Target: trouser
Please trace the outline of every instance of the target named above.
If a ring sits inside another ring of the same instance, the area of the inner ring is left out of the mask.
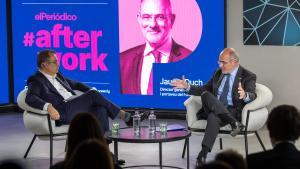
[[[226,107],[223,103],[218,100],[216,96],[209,92],[205,92],[201,95],[202,103],[202,108],[198,113],[197,115],[199,119],[207,119],[207,124],[204,136],[201,144],[207,147],[211,150],[215,142],[217,136],[219,132],[220,127],[236,122],[237,117],[240,117],[240,112],[239,112],[233,107]]]
[[[109,121],[108,117],[112,118],[113,119],[117,116],[121,108],[117,106],[101,95],[98,91],[94,90],[91,90],[65,103],[58,106],[58,110],[60,113],[61,119],[55,123],[59,125],[64,124],[69,124],[73,118],[74,117],[79,113],[83,113],[85,112],[94,114],[99,121],[102,128],[104,132],[109,130]]]

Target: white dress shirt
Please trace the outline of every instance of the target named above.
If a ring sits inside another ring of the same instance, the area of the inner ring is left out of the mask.
[[[58,82],[56,78],[57,75],[53,76],[50,75],[41,71],[40,71],[49,81],[54,87],[58,92],[65,100],[71,97],[72,95],[72,93],[70,92],[61,85],[62,84]],[[47,110],[48,106],[51,103],[46,103],[43,108],[43,110]]]
[[[229,83],[229,89],[227,97],[228,105],[233,106],[232,93],[232,87],[239,68],[239,66],[235,68],[233,68],[235,69],[231,72],[229,78],[230,76]],[[223,78],[217,92],[217,98],[219,99],[224,87],[225,83],[225,82],[227,78]],[[243,97],[243,101],[247,103],[248,101],[249,103],[250,99],[249,95],[245,90],[245,95],[246,95],[244,99]],[[188,84],[188,87],[186,89],[187,93],[190,89],[190,84]]]
[[[148,85],[149,82],[152,69],[153,63],[155,63],[155,58],[152,52],[154,51],[154,50],[159,52],[161,57],[161,62],[159,63],[168,63],[172,47],[172,40],[173,39],[169,38],[166,43],[163,44],[163,45],[156,49],[153,49],[147,42],[144,52],[144,56],[141,74],[141,79],[140,83],[141,89],[141,94],[143,95],[147,95]]]

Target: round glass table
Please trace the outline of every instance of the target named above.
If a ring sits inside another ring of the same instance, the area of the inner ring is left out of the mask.
[[[162,143],[169,142],[177,141],[181,140],[185,140],[186,144],[187,156],[187,169],[189,169],[189,137],[191,136],[191,132],[192,131],[188,130],[168,131],[166,135],[161,135],[160,132],[155,132],[155,134],[149,134],[149,131],[147,127],[141,127],[141,131],[139,135],[136,135],[133,130],[133,128],[126,128],[120,129],[118,133],[113,133],[110,131],[106,132],[105,135],[106,138],[112,140],[114,144],[114,154],[118,161],[118,142],[129,143],[158,143],[159,145],[159,164],[157,165],[144,165],[126,166],[122,168],[146,167],[157,167],[164,168],[162,167],[172,168],[176,168],[181,169],[180,167],[167,165],[163,165],[162,162]]]

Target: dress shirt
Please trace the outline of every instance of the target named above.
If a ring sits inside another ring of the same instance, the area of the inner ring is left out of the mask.
[[[229,89],[227,97],[228,104],[229,106],[233,106],[232,95],[232,88],[239,66],[237,67],[231,72],[229,77],[230,77],[229,85]],[[227,78],[223,78],[217,92],[217,98],[219,99],[221,94],[223,90],[223,88],[225,84],[225,82]],[[249,102],[250,100],[250,98],[247,92],[245,92],[246,96],[243,100],[245,101],[243,102]],[[188,84],[188,88],[187,86],[186,91],[189,91],[190,89],[190,84]]]
[[[141,94],[143,95],[147,95],[148,85],[152,68],[154,62],[155,64],[155,58],[152,52],[154,51],[154,50],[159,52],[161,57],[161,62],[159,63],[168,63],[172,47],[172,43],[173,43],[171,38],[169,38],[166,43],[163,44],[163,45],[156,49],[153,48],[147,43],[143,54],[144,56],[142,67],[141,78],[140,87],[141,85]]]
[[[237,67],[229,74],[230,76],[226,76],[226,78],[223,78],[220,85],[218,89],[217,96],[218,100],[220,97],[220,96],[222,93],[226,80],[228,77],[230,78],[229,81],[229,89],[227,97],[228,104],[229,106],[233,106],[232,97],[232,88],[235,77],[237,73],[238,67]]]
[[[70,92],[62,86],[60,82],[57,81],[56,76],[57,75],[52,76],[48,74],[41,71],[40,71],[49,81],[54,87],[58,92],[65,100],[71,97],[72,96],[73,96],[71,92]],[[47,103],[43,106],[43,110],[47,110],[48,106],[51,103]]]

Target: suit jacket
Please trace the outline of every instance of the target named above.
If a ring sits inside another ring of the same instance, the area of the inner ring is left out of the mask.
[[[27,83],[28,89],[25,101],[29,106],[39,109],[43,109],[43,106],[47,103],[51,103],[56,109],[60,105],[64,103],[64,99],[55,88],[49,81],[41,72],[37,71],[36,73],[28,78]],[[83,92],[87,92],[91,88],[81,83],[64,77],[61,73],[57,73],[57,78],[61,81],[63,86],[70,92],[75,96],[75,92],[72,90],[79,90]]]
[[[121,53],[120,56],[120,65],[121,89],[121,93],[124,94],[141,94],[141,88],[140,84],[141,80],[141,73],[143,62],[144,55],[144,51],[146,44],[142,44],[142,45],[137,46]],[[169,62],[175,62],[185,58],[187,56],[192,52],[188,49],[178,44],[174,41],[173,42],[173,43],[170,55]]]
[[[238,70],[233,83],[232,90],[232,95],[233,107],[239,112],[241,112],[246,103],[242,100],[244,99],[239,99],[238,87],[238,83],[241,82],[241,84],[244,90],[248,93],[250,100],[251,101],[255,99],[256,98],[255,87],[256,79],[256,75],[241,66],[239,66]],[[205,91],[211,92],[213,95],[217,96],[217,92],[220,85],[223,77],[224,75],[221,70],[222,69],[217,69],[214,73],[212,77],[205,85],[201,86],[195,86],[191,85],[191,87],[188,93],[188,94],[195,95],[199,96]]]
[[[248,169],[269,169],[267,168],[274,169],[300,169],[300,151],[294,146],[296,145],[286,142],[282,142],[277,145],[271,150],[265,151],[267,152],[262,152],[254,154],[252,154],[247,157]]]

